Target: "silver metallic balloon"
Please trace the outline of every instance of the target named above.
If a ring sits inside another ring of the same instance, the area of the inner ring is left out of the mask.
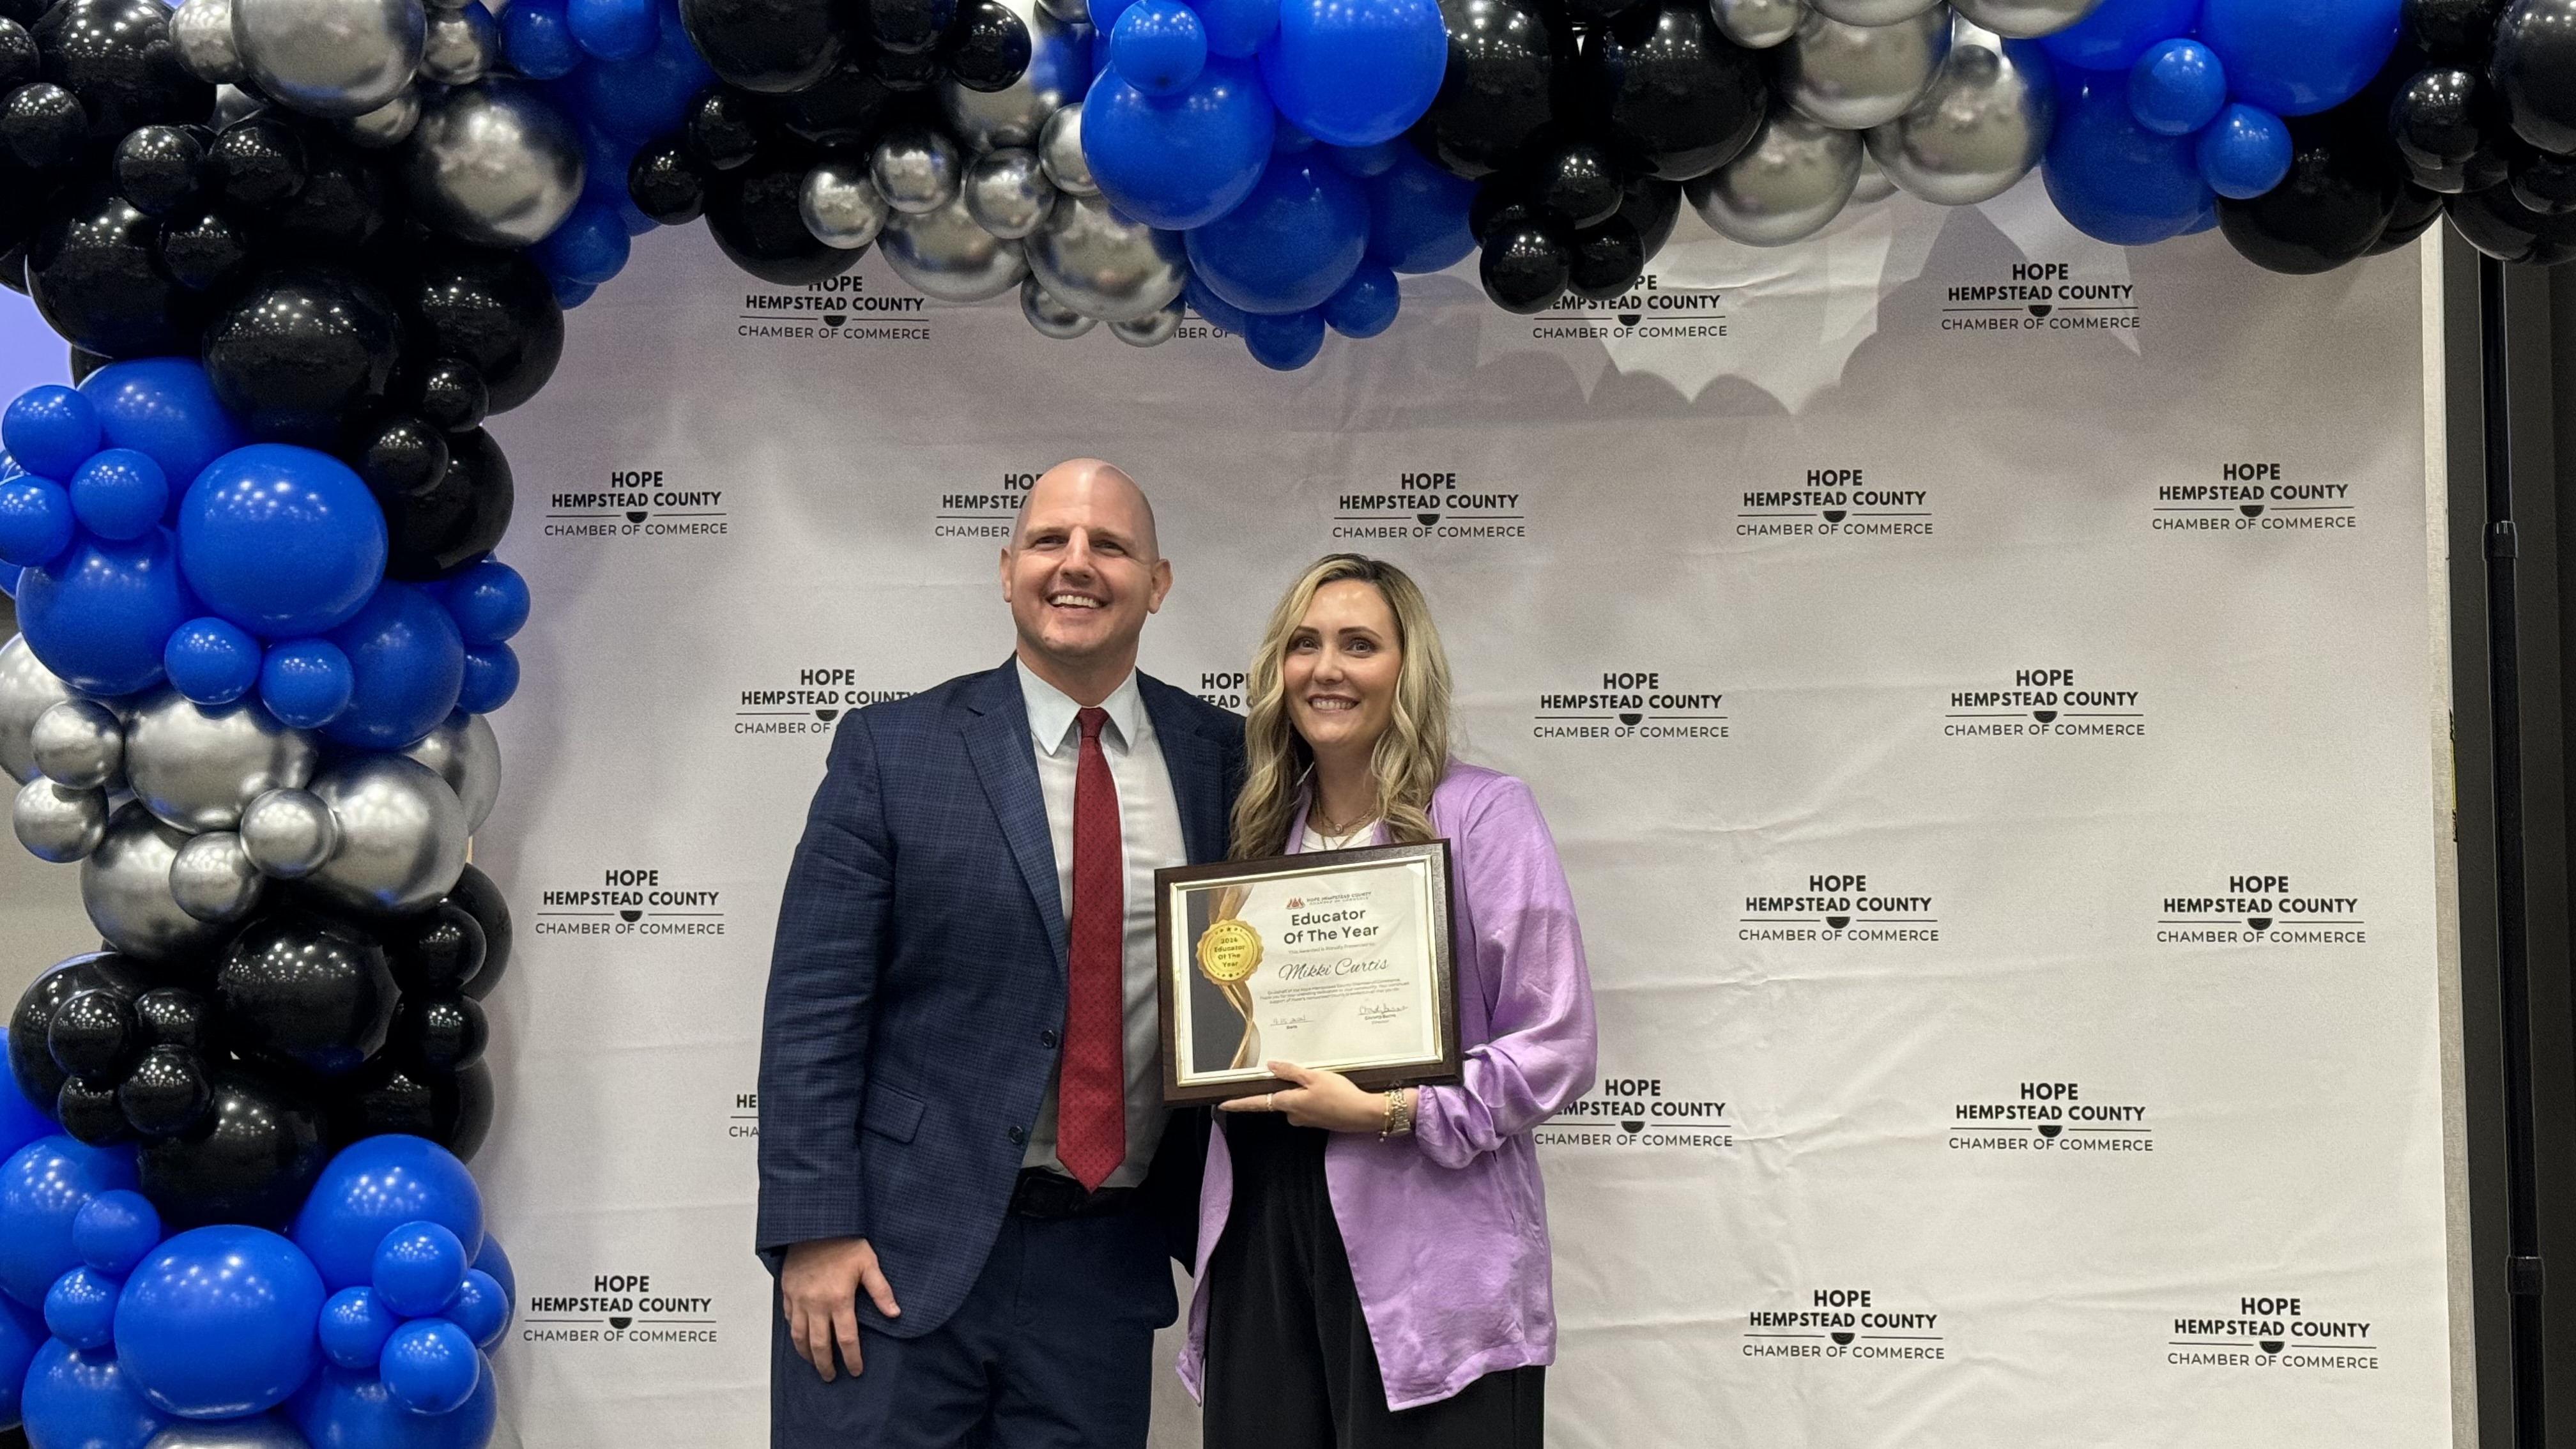
[[[1857,183],[1863,149],[1860,135],[1828,127],[1790,110],[1774,109],[1747,150],[1719,171],[1684,184],[1687,198],[1710,227],[1739,242],[1757,246],[1783,246],[1811,235],[1832,221],[1846,205]]]
[[[1073,23],[1088,24],[1091,18],[1087,0],[1040,0],[1045,9],[1056,17]]]
[[[1164,309],[1140,320],[1111,322],[1110,332],[1122,342],[1135,347],[1154,347],[1171,340],[1183,320],[1185,306],[1177,299]]]
[[[957,197],[962,166],[956,145],[942,132],[920,125],[899,126],[877,144],[870,161],[871,179],[888,204],[899,212],[916,215],[932,212]]]
[[[274,1413],[249,1418],[217,1421],[176,1420],[160,1430],[145,1444],[145,1449],[308,1449],[307,1439],[289,1422]]]
[[[800,197],[800,214],[808,232],[825,245],[847,251],[865,247],[877,238],[892,212],[863,164],[845,158],[827,158],[817,163],[805,176]]]
[[[402,753],[433,769],[456,792],[466,811],[468,834],[479,830],[496,802],[503,777],[499,745],[487,718],[481,714],[451,715],[449,719]]]
[[[432,9],[427,20],[419,74],[425,79],[447,85],[469,85],[491,71],[499,57],[499,32],[491,13],[478,3],[469,3],[460,7]]]
[[[2035,38],[2066,29],[2085,19],[2102,0],[1950,0],[1954,9],[1964,18],[2005,38]]]
[[[1098,325],[1097,319],[1085,316],[1048,293],[1036,276],[1030,276],[1021,282],[1020,301],[1024,317],[1039,334],[1057,340],[1069,340],[1080,336]]]
[[[227,927],[195,919],[180,908],[170,892],[170,866],[189,837],[158,819],[138,801],[130,801],[111,815],[102,844],[82,862],[80,879],[83,904],[95,928],[113,948],[149,963],[173,962],[214,948],[230,933]]]
[[[312,115],[335,118],[361,115],[380,107],[409,85],[422,59],[426,18],[421,0],[232,0],[232,34],[249,76],[267,96],[288,107]]]
[[[213,831],[191,837],[176,853],[170,869],[170,894],[182,910],[199,921],[223,923],[239,921],[258,905],[267,880],[245,852],[239,835],[229,831]]]
[[[244,810],[238,831],[246,855],[264,874],[281,879],[301,879],[315,872],[337,852],[341,840],[338,822],[324,802],[308,790],[280,788],[260,795]]]
[[[1747,49],[1767,49],[1784,43],[1794,35],[1808,14],[1807,0],[1713,0],[1712,9],[1719,28],[1730,40]]]
[[[1048,119],[1040,135],[1038,151],[1047,176],[1060,191],[1076,196],[1095,196],[1100,193],[1081,148],[1081,125],[1082,103],[1077,101],[1064,106]]]
[[[422,115],[422,103],[418,90],[407,90],[386,105],[364,115],[340,122],[343,133],[357,145],[370,149],[384,149],[399,144],[408,138]]]
[[[420,218],[464,240],[497,247],[520,248],[543,238],[569,214],[581,194],[584,178],[583,149],[573,124],[533,84],[510,77],[493,76],[424,102],[422,115],[409,140],[404,169],[406,189]]]
[[[1890,122],[1908,111],[1930,85],[1951,43],[1951,16],[1945,8],[1936,7],[1910,19],[1882,26],[1851,26],[1819,14],[1811,15],[1784,51],[1783,92],[1792,105],[1812,119],[1834,128],[1857,131]]]
[[[323,773],[313,784],[313,793],[327,805],[338,824],[342,843],[331,859],[308,878],[311,886],[341,904],[367,910],[402,912],[430,905],[454,886],[466,862],[466,811],[453,790],[429,767],[401,755],[354,756]]]
[[[21,844],[37,858],[58,864],[81,860],[96,850],[104,838],[109,818],[106,793],[101,789],[69,787],[41,777],[20,787],[13,803],[13,827]]]
[[[282,725],[257,704],[245,700],[218,707],[202,707],[166,687],[140,701],[126,726],[126,774],[138,801],[164,821],[188,833],[237,828],[244,807],[269,789],[302,787],[312,778],[320,752],[312,734]]]
[[[220,84],[216,87],[214,108],[208,124],[217,131],[227,128],[236,122],[268,109],[268,104],[249,91],[232,84]]]
[[[1859,176],[1849,204],[1855,206],[1870,204],[1887,199],[1895,194],[1897,187],[1882,168],[1865,151],[1861,159]]]
[[[999,91],[977,92],[944,77],[937,85],[939,100],[951,131],[970,151],[978,154],[1001,147],[1034,147],[1045,122],[1060,107],[1080,100],[1092,80],[1088,37],[1075,27],[1087,21],[1087,4],[1074,0],[1082,14],[1066,18],[1030,0],[1001,0],[1023,22],[1031,38],[1031,57],[1019,80]]]
[[[1006,240],[1025,239],[1040,228],[1054,210],[1060,193],[1046,177],[1035,152],[1025,147],[1004,147],[978,158],[966,171],[961,188],[969,214],[987,231]]]
[[[1030,270],[1048,292],[1083,315],[1109,321],[1140,320],[1159,311],[1180,295],[1189,275],[1181,234],[1158,230],[1122,216],[1102,197],[1067,197],[1058,203],[1053,216],[1026,245]]]
[[[1807,0],[1815,11],[1846,24],[1861,26],[1883,26],[1908,20],[1942,4],[1942,0]]]
[[[232,0],[187,0],[170,15],[169,30],[181,67],[200,81],[220,84],[242,80],[248,73],[233,33]]]
[[[1016,286],[1028,272],[1023,243],[995,238],[976,224],[960,197],[929,213],[914,215],[896,213],[880,237],[880,252],[899,275],[924,295],[948,302],[973,303],[997,297]]]
[[[95,700],[83,698],[56,703],[39,716],[30,734],[37,767],[48,778],[75,789],[99,789],[119,780],[124,764],[125,742],[122,724],[113,710]]]
[[[56,703],[80,697],[70,685],[47,670],[21,636],[12,636],[0,650],[0,764],[14,780],[22,783],[39,776],[32,740],[33,728],[38,718]]]
[[[1971,205],[2001,195],[2041,162],[2051,136],[2055,110],[2052,70],[2044,56],[2032,54],[2027,42],[2008,45],[1962,44],[1954,45],[1930,89],[1902,118],[1867,132],[1868,151],[1896,184],[1917,197],[1945,206]]]

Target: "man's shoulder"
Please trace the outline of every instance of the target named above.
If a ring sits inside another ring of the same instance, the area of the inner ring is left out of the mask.
[[[930,688],[898,698],[876,701],[848,714],[843,727],[862,727],[873,733],[899,733],[934,728],[972,712],[968,707],[994,686],[994,676],[1002,671],[984,670],[954,677]]]

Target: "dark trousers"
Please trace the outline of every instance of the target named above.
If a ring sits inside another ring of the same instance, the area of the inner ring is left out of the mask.
[[[1205,1449],[1541,1449],[1544,1369],[1534,1366],[1486,1374],[1451,1398],[1404,1411],[1391,1411],[1324,1178],[1324,1131],[1293,1127],[1269,1114],[1243,1114],[1225,1123],[1235,1185],[1226,1228],[1208,1266],[1209,1310],[1203,1428]]]
[[[1131,1212],[1048,1221],[1007,1215],[977,1283],[949,1321],[917,1338],[898,1338],[861,1327],[862,1372],[825,1383],[788,1341],[783,1318],[773,1311],[772,1444],[777,1449],[1141,1449],[1147,1441],[1154,1332],[1178,1314],[1165,1241],[1148,1214]]]

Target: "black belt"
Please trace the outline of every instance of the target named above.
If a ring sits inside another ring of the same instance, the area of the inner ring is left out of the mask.
[[[1136,1193],[1132,1187],[1107,1187],[1087,1191],[1075,1180],[1040,1168],[1022,1169],[1010,1205],[1013,1215],[1046,1221],[1105,1216],[1125,1211]]]

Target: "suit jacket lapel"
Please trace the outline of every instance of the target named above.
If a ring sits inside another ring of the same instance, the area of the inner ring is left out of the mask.
[[[1023,699],[1014,666],[1006,663],[971,692],[967,701],[971,714],[962,732],[979,781],[988,798],[1025,883],[1039,909],[1058,968],[1065,967],[1067,940],[1056,862]]]
[[[1195,864],[1225,859],[1227,851],[1228,819],[1231,803],[1226,794],[1222,754],[1218,746],[1198,732],[1177,691],[1140,673],[1140,692],[1155,729],[1174,788],[1189,860]]]

